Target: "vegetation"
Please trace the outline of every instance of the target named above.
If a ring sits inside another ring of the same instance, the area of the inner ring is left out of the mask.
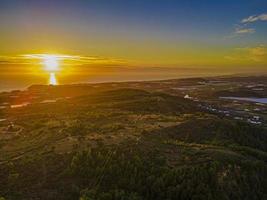
[[[217,117],[199,110],[193,101],[160,93],[152,93],[140,90],[125,89],[103,91],[80,95],[74,97],[47,104],[37,103],[20,109],[6,110],[2,114],[12,119],[15,126],[19,127],[21,131],[13,137],[0,140],[0,200],[30,199],[85,200],[170,200],[179,199],[183,200],[219,199],[223,200],[236,199],[267,199],[267,137],[265,128],[252,126],[247,124]],[[8,126],[8,122],[0,124],[1,130]]]

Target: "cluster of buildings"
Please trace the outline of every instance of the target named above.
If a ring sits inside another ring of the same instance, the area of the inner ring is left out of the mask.
[[[212,113],[217,114],[224,115],[222,116],[230,117],[236,120],[246,121],[247,122],[251,124],[260,125],[264,124],[264,119],[259,115],[255,115],[255,113],[249,111],[251,110],[246,109],[242,110],[244,111],[236,110],[233,108],[226,108],[222,109],[208,104],[199,104],[199,106],[200,108]],[[257,112],[261,110],[257,108]],[[256,109],[252,110],[255,111],[255,110]]]

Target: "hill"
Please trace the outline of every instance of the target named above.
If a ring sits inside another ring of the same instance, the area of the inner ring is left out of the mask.
[[[122,199],[135,200],[186,199],[265,199],[267,195],[267,164],[267,140],[266,129],[219,117],[199,109],[196,102],[179,97],[163,93],[127,88],[95,90],[85,87],[81,92],[70,89],[73,97],[67,98],[60,98],[55,101],[41,102],[35,102],[23,107],[12,109],[5,109],[1,115],[8,120],[0,123],[1,136],[9,134],[8,138],[1,137],[0,144],[0,195],[9,200],[22,199],[55,199],[59,200],[76,199],[87,200],[91,199],[104,200]],[[48,93],[61,96],[69,95],[53,91],[59,88],[50,88]],[[47,93],[47,87],[43,89],[29,89],[41,94]],[[8,129],[11,121],[14,129]],[[69,91],[66,85],[63,90]]]

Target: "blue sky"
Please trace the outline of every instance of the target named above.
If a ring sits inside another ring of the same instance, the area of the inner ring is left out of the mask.
[[[259,15],[267,12],[267,0],[226,0],[222,1],[202,0],[136,0],[132,1],[128,0],[75,0],[71,1],[53,0],[48,1],[28,0],[1,0],[1,5],[0,9],[1,17],[1,23],[6,24],[10,26],[19,24],[23,18],[30,23],[35,19],[48,25],[59,27],[69,31],[74,27],[83,29],[87,26],[92,26],[93,28],[104,29],[109,32],[118,32],[129,31],[129,35],[132,31],[138,33],[142,36],[146,37],[148,33],[155,35],[154,31],[166,33],[168,37],[189,36],[193,38],[219,37],[231,33],[235,25],[239,23],[242,19],[252,15]],[[262,42],[262,32],[266,31],[266,24],[255,23],[253,26],[258,28],[257,35]],[[256,36],[248,38],[248,40],[254,40]]]

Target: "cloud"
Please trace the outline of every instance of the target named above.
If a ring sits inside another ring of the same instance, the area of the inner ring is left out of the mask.
[[[241,20],[239,24],[235,25],[236,27],[234,33],[227,38],[233,38],[239,36],[245,35],[248,34],[252,34],[256,32],[257,31],[253,28],[247,28],[248,25],[255,22],[260,21],[267,21],[267,14],[263,13],[265,14],[257,15],[253,15],[248,17]]]
[[[262,62],[267,61],[267,47],[266,47],[262,45],[258,45],[260,46],[251,47],[235,48],[232,54],[227,56],[225,56],[225,59],[232,61],[242,62],[247,61],[258,62]]]
[[[241,26],[242,25],[236,25],[235,31],[232,34],[225,37],[227,39],[231,39],[242,36],[255,33],[257,31],[253,28],[246,28],[245,25]]]
[[[244,49],[247,51],[248,51],[249,55],[250,55],[250,59],[255,60],[253,61],[259,62],[264,60],[266,55],[267,55],[267,48],[266,48],[262,46],[259,46],[257,47]]]
[[[256,15],[250,16],[241,20],[241,23],[250,23],[258,21],[267,21],[267,14],[262,14],[260,15]]]
[[[2,57],[0,54],[0,65],[6,65],[19,64],[23,65],[24,64],[30,64],[29,60],[25,59],[21,56],[6,56],[2,55]]]
[[[56,58],[59,62],[60,61],[61,65],[97,65],[95,64],[104,65],[119,65],[124,64],[127,62],[124,60],[115,58],[111,58],[96,56],[87,56],[71,55],[55,54],[49,55],[51,54],[22,54],[24,55],[10,56],[1,56],[0,54],[0,65],[32,65],[41,64],[44,59],[48,56],[52,56]]]
[[[235,30],[235,34],[250,34],[255,33],[255,29],[251,28],[236,28]]]

